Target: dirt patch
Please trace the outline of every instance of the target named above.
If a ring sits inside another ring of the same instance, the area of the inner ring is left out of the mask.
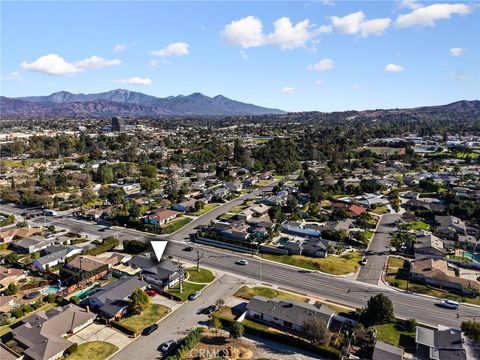
[[[256,358],[255,353],[255,348],[249,343],[240,339],[230,339],[227,332],[223,331],[219,331],[216,333],[213,331],[205,330],[202,335],[203,335],[202,340],[197,345],[184,359],[186,360],[219,358],[227,360],[235,360],[239,359],[246,360]]]

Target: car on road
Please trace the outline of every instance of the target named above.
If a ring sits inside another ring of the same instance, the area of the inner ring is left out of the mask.
[[[188,246],[184,248],[183,247],[183,251],[189,252],[193,251],[193,247],[192,246]]]
[[[148,336],[149,335],[153,332],[158,329],[158,325],[157,324],[153,324],[149,326],[142,331],[142,333],[144,336]]]
[[[442,299],[438,305],[438,306],[449,309],[457,310],[460,304],[458,302],[446,299]]]
[[[177,343],[177,341],[172,339],[162,344],[159,348],[160,350],[163,354],[167,354],[169,352],[174,348]]]
[[[199,313],[200,314],[204,314],[209,315],[218,310],[218,306],[214,305],[211,305],[207,307],[200,310]]]
[[[368,260],[365,256],[361,261],[361,265],[363,266],[367,265],[368,261]]]
[[[239,265],[248,265],[248,261],[244,259],[242,259],[235,262],[235,263]]]
[[[188,300],[192,301],[196,299],[201,296],[202,292],[201,291],[197,291],[193,293],[188,296]]]

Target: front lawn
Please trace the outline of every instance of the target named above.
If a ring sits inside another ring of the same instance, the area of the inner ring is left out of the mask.
[[[78,348],[76,352],[70,355],[65,358],[67,360],[82,360],[86,359],[91,360],[103,360],[109,357],[119,349],[118,347],[110,343],[101,341],[93,341],[78,345]]]
[[[397,323],[386,323],[388,324],[378,325],[374,326],[377,332],[377,338],[382,341],[386,343],[390,344],[394,346],[401,347],[407,352],[414,353],[416,348],[415,339],[415,331],[409,332],[404,329],[401,324]]]
[[[385,206],[382,206],[378,207],[373,210],[372,211],[376,214],[380,215],[389,213],[389,211],[387,207]]]
[[[215,204],[211,203],[212,204],[207,204],[201,209],[192,213],[191,214],[191,215],[196,216],[200,216],[214,209],[219,206],[219,204]]]
[[[196,271],[196,267],[194,267],[186,269],[189,275],[187,280],[192,282],[199,283],[208,283],[212,282],[215,278],[215,277],[211,271],[203,268],[200,268],[198,272]]]
[[[151,304],[149,308],[145,310],[142,314],[134,315],[123,318],[119,321],[120,324],[138,333],[147,327],[158,322],[160,320],[170,312],[169,308],[165,306],[157,304]]]
[[[182,302],[186,301],[189,295],[204,288],[205,285],[195,284],[183,281],[182,285],[183,289],[182,293],[179,292],[179,284],[175,285],[174,287],[167,290],[167,293],[172,295],[181,299]]]
[[[234,296],[248,300],[255,296],[262,296],[270,299],[275,298],[279,298],[285,300],[294,300],[302,302],[306,302],[307,300],[305,297],[282,291],[266,287],[255,287],[251,288],[246,286],[242,286],[241,288],[237,290]]]
[[[178,230],[193,220],[189,217],[182,217],[169,223],[165,226],[161,228],[161,233],[164,234],[170,234]]]
[[[414,222],[412,222],[408,224],[409,228],[412,230],[427,230],[429,229],[429,225],[426,223],[420,220]]]
[[[335,275],[343,275],[356,272],[359,267],[359,263],[362,259],[362,255],[358,251],[354,251],[340,257],[332,256],[328,256],[325,258],[315,258],[298,255],[278,255],[262,254],[261,256],[266,259],[303,268],[311,270],[316,270]]]

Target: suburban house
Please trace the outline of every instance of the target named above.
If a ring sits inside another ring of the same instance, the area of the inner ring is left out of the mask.
[[[370,208],[373,206],[378,206],[385,205],[389,203],[389,201],[381,196],[374,194],[367,193],[367,194],[362,195],[355,198],[356,202],[368,208]]]
[[[9,228],[11,229],[1,231],[0,234],[0,243],[8,243],[12,241],[15,237],[20,238],[24,238],[32,236],[39,233],[43,231],[43,229],[41,228]]]
[[[103,317],[107,319],[118,319],[128,312],[129,299],[130,295],[138,288],[145,290],[149,284],[138,277],[129,277],[127,278],[121,278],[117,281],[112,282],[99,289],[97,292],[88,298],[89,305]]]
[[[224,184],[225,188],[232,192],[239,192],[241,191],[243,187],[242,182],[238,181],[234,181],[236,182],[227,182]]]
[[[339,202],[335,202],[331,205],[335,211],[336,210],[344,209],[348,212],[354,217],[358,217],[359,216],[367,210],[365,207],[350,203]]]
[[[432,234],[428,234],[423,236],[417,237],[414,245],[414,253],[419,254],[423,257],[429,256],[438,257],[444,257],[447,252],[441,239]]]
[[[93,257],[87,256],[78,256],[63,266],[60,270],[60,275],[68,285],[74,285],[75,288],[91,283],[108,273],[109,269],[109,264],[98,260]],[[69,289],[69,293],[75,289]]]
[[[59,307],[46,312],[42,311],[22,319],[23,325],[12,329],[12,335],[14,339],[22,347],[27,349],[23,353],[29,358],[36,360],[53,360],[62,357],[65,350],[73,344],[72,342],[67,340],[66,337],[71,336],[92,323],[95,319],[96,315],[72,304],[63,307]]]
[[[145,281],[149,283],[154,288],[161,291],[173,286],[179,282],[181,276],[178,264],[171,259],[167,258],[161,260],[161,262],[157,262],[156,259],[142,255],[138,255],[131,259],[127,264],[133,268],[142,269],[141,274]]]
[[[317,237],[321,236],[321,229],[319,225],[313,224],[308,224],[290,221],[284,221],[281,226],[283,232],[301,236],[310,236]]]
[[[19,240],[13,241],[12,244],[16,252],[22,253],[26,253],[30,254],[42,250],[56,242],[56,238],[46,238],[39,236],[31,236],[33,237],[26,238]]]
[[[178,203],[172,206],[172,209],[179,212],[187,212],[194,211],[195,209],[195,205],[196,201],[195,199],[191,199],[180,203]]]
[[[415,355],[417,360],[448,360],[452,359],[459,360],[467,360],[466,351],[463,344],[461,331],[460,329],[444,327],[439,325],[437,329],[433,329],[420,326],[417,326],[416,333],[416,342],[417,346]]]
[[[14,296],[0,296],[0,314],[2,314],[10,311],[15,305],[15,301],[16,297]]]
[[[454,216],[435,216],[435,220],[438,225],[436,231],[441,234],[446,236],[463,235],[467,235],[466,227],[465,223],[460,219]]]
[[[329,240],[312,238],[307,240],[302,244],[303,248],[301,254],[306,256],[322,258],[326,257],[328,253],[328,241]]]
[[[416,260],[410,270],[410,275],[411,279],[417,281],[442,288],[462,291],[463,293],[470,294],[480,290],[480,282],[455,276],[455,272],[448,267],[448,262],[442,259],[424,258]]]
[[[43,252],[45,255],[37,259],[34,259],[32,263],[35,267],[35,268],[44,270],[55,266],[66,261],[69,258],[82,252],[82,248],[67,246],[59,245],[57,246],[50,246],[44,249]]]
[[[301,254],[303,250],[303,243],[299,241],[288,241],[281,247],[284,249],[288,251],[289,255],[301,255]]]
[[[144,222],[149,224],[158,225],[163,225],[167,223],[176,217],[179,213],[179,212],[167,209],[161,209],[160,211],[156,211],[155,213],[144,218]]]
[[[7,288],[10,283],[15,282],[25,277],[24,271],[20,269],[10,268],[6,268],[2,266],[0,266],[0,287],[3,288]]]
[[[403,349],[383,342],[378,339],[375,343],[372,360],[404,360],[404,351]]]
[[[305,321],[314,317],[319,319],[324,322],[327,328],[329,327],[334,314],[330,309],[323,305],[319,307],[303,302],[291,300],[287,301],[276,298],[270,299],[260,296],[255,296],[248,302],[246,316],[251,318],[257,321],[266,323],[270,325],[277,325],[285,329],[297,331],[301,331],[303,325]]]
[[[406,202],[405,206],[409,209],[414,210],[425,210],[430,211],[436,214],[441,214],[445,213],[446,209],[447,208],[443,205],[435,201],[427,201],[423,200],[411,199]]]

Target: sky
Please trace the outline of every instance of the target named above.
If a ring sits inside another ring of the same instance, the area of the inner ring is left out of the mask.
[[[1,16],[0,95],[11,97],[44,95],[63,90],[75,93],[95,93],[121,88],[161,97],[199,92],[209,96],[222,95],[240,101],[291,111],[327,111],[409,107],[443,104],[464,99],[478,99],[480,94],[480,2],[448,2],[403,0],[387,1],[207,1],[82,1],[0,1]]]

